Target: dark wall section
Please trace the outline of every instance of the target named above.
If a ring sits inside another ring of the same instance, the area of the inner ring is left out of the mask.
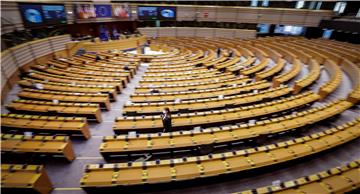
[[[320,23],[319,27],[322,28],[332,29],[344,31],[347,31],[360,33],[360,22],[354,21],[345,21],[327,20],[322,20]]]
[[[118,32],[122,32],[127,31],[134,32],[137,27],[136,23],[131,21],[123,21],[119,22],[115,22],[97,23],[89,23],[73,24],[68,26],[68,33],[70,33],[73,37],[77,37],[85,35],[89,35],[93,36],[98,37],[100,33],[100,26],[105,26],[111,31],[115,28]]]
[[[321,9],[322,10],[333,10],[335,6],[336,2],[322,2]]]
[[[345,9],[343,14],[341,15],[354,16],[357,14],[357,13],[359,9],[359,2],[357,1],[347,1],[347,5]]]
[[[304,36],[307,38],[311,39],[318,38],[322,37],[323,31],[321,28],[313,27],[308,27],[307,26],[306,31]]]
[[[331,39],[337,40],[339,41],[348,42],[356,44],[360,44],[360,35],[358,33],[354,33],[341,31],[334,31],[332,34]]]
[[[220,6],[242,6],[246,7],[251,5],[251,1],[136,1],[136,3],[143,4],[162,4],[183,5],[201,5]],[[295,8],[297,1],[277,1],[271,0],[269,1],[268,2],[268,7],[275,8]],[[319,9],[326,10],[332,10],[334,7],[336,2],[322,2],[321,8]],[[311,2],[306,0],[305,5],[302,9],[308,9]],[[257,7],[262,7],[263,1],[258,1]]]

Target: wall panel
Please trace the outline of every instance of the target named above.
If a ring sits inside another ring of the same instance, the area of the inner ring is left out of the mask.
[[[199,14],[197,16],[197,21],[216,21],[217,15],[217,11],[216,6],[201,6],[197,7],[197,12],[199,12]]]
[[[219,22],[236,22],[237,20],[238,13],[238,9],[230,7],[231,8],[225,7],[219,7],[221,8],[217,8],[217,14],[216,21]]]
[[[18,79],[16,73],[20,67],[22,67],[34,62],[37,63],[37,60],[46,57],[46,61],[53,53],[54,55],[54,51],[51,47],[50,41],[54,43],[57,49],[64,48],[65,51],[65,44],[71,40],[70,35],[61,35],[63,36],[58,36],[45,39],[38,40],[22,44],[11,48],[6,50],[1,53],[1,77],[2,84],[1,84],[3,95],[2,93],[2,98],[6,92],[10,90],[11,86],[17,82],[13,81]],[[60,52],[65,52],[63,51],[57,51]],[[39,61],[44,61],[43,59]]]
[[[177,28],[177,36],[189,37],[193,37],[195,36],[195,32],[193,28],[189,27],[183,27],[181,28]]]
[[[213,28],[195,28],[195,36],[198,37],[207,37],[209,38],[214,37],[215,33],[215,29]]]
[[[139,31],[144,35],[148,37],[161,37],[168,36],[189,37],[206,37],[210,38],[214,37],[233,38],[248,39],[255,38],[256,36],[256,30],[236,29],[214,28],[207,28],[177,27],[173,27],[169,28],[165,27],[153,28],[147,27],[149,28],[139,28]],[[153,36],[153,31],[157,31],[157,36]],[[168,30],[170,29],[174,31],[174,32]]]
[[[191,6],[181,6],[183,7],[178,7],[177,10],[177,20],[180,21],[194,21],[198,14],[197,15],[197,11],[195,7]]]

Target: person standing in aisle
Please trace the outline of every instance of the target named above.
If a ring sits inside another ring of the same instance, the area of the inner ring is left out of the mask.
[[[169,108],[167,106],[165,109],[164,107],[163,114],[161,116],[163,124],[164,129],[163,132],[171,132],[172,126],[171,117],[171,113]]]

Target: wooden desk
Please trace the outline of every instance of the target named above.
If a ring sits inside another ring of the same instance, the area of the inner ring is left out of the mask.
[[[42,136],[38,135],[34,136],[29,136],[9,134],[1,134],[1,151],[7,153],[17,154],[22,153],[43,154],[58,155],[63,155],[68,161],[72,161],[76,158],[73,150],[72,144],[68,136]]]
[[[172,124],[173,130],[180,128],[198,126],[204,126],[215,125],[221,123],[225,123],[238,121],[244,119],[252,118],[272,114],[278,112],[295,108],[299,106],[303,106],[311,103],[319,99],[319,96],[310,92],[308,92],[303,94],[291,97],[281,100],[274,101],[254,106],[250,106],[238,108],[225,109],[219,110],[184,114],[172,115]],[[155,131],[162,131],[162,122],[160,116],[146,116],[144,117],[118,117],[113,127],[114,131],[118,133],[126,133],[129,131],[136,131],[140,132]]]
[[[187,147],[191,147],[209,144],[219,144],[242,140],[256,137],[284,132],[305,126],[309,124],[315,123],[341,113],[353,105],[346,101],[342,100],[322,107],[310,109],[309,110],[300,112],[295,115],[290,115],[283,117],[279,117],[262,121],[259,121],[254,124],[232,125],[233,126],[207,128],[196,131],[188,131],[178,132],[162,133],[140,134],[135,137],[130,137],[126,135],[112,136],[104,137],[104,142],[101,146],[101,153],[106,157],[113,154],[111,153],[124,154],[134,152],[141,152],[144,150],[156,152],[161,150],[184,149]]]
[[[355,120],[344,125],[318,133],[307,136],[300,137],[295,139],[259,147],[236,151],[205,155],[201,156],[141,162],[133,162],[101,165],[97,164],[90,164],[85,167],[85,172],[80,181],[81,187],[88,190],[95,188],[136,185],[163,183],[174,181],[189,180],[231,173],[237,173],[248,170],[276,164],[315,154],[341,145],[354,139],[360,136],[360,127],[359,120]],[[113,177],[114,173],[119,176]]]
[[[235,193],[233,194],[254,194],[259,193],[263,194],[278,193],[327,193],[342,193],[354,191],[360,187],[360,160],[356,160],[347,164],[343,166],[336,167],[331,169],[314,174],[306,176],[293,180],[283,182],[278,186],[267,186]]]
[[[53,114],[54,112],[57,114],[71,116],[85,116],[89,119],[96,119],[97,123],[102,121],[100,106],[98,104],[80,103],[63,103],[61,102],[56,104],[52,102],[41,101],[25,100],[19,99],[12,102],[5,107],[13,112],[31,113],[44,114]]]
[[[78,117],[67,117],[45,116],[25,115],[15,114],[1,114],[1,124],[3,130],[17,130],[26,131],[41,132],[39,131],[50,133],[67,133],[74,134],[72,133],[82,134],[87,140],[91,137],[88,124],[86,118]]]
[[[58,100],[61,102],[65,102],[86,103],[94,103],[98,104],[102,107],[107,108],[105,109],[110,110],[110,103],[109,96],[106,94],[93,94],[79,93],[63,92],[49,91],[45,90],[29,89],[23,89],[22,91],[17,94],[20,98],[29,99],[41,100],[45,100],[49,101]]]
[[[181,112],[183,109],[189,112],[210,110],[223,107],[223,108],[228,107],[228,108],[241,105],[250,104],[257,102],[262,102],[267,101],[270,99],[277,98],[283,96],[287,96],[293,90],[285,85],[280,87],[260,91],[257,93],[251,93],[235,95],[230,96],[226,96],[221,99],[217,98],[219,97],[213,98],[202,99],[192,100],[183,100],[180,102],[159,102],[137,103],[125,104],[123,111],[123,115],[127,115],[129,116],[137,114],[137,115],[160,114],[163,110],[166,107],[170,108],[171,112],[174,113]]]
[[[302,89],[311,85],[312,84],[319,78],[320,74],[320,66],[318,62],[316,60],[312,59],[311,58],[309,65],[308,63],[309,69],[309,73],[304,77],[299,80],[295,81],[294,90],[293,94],[298,94]]]
[[[44,166],[40,165],[23,165],[5,164],[1,164],[1,181],[2,191],[6,193],[30,193],[49,194],[53,190],[53,186],[44,168]]]

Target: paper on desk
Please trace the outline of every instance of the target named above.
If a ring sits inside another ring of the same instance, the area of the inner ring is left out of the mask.
[[[136,131],[129,131],[128,134],[129,137],[136,137]]]
[[[256,122],[256,120],[255,119],[251,119],[250,121],[249,119],[249,124],[255,124]]]

